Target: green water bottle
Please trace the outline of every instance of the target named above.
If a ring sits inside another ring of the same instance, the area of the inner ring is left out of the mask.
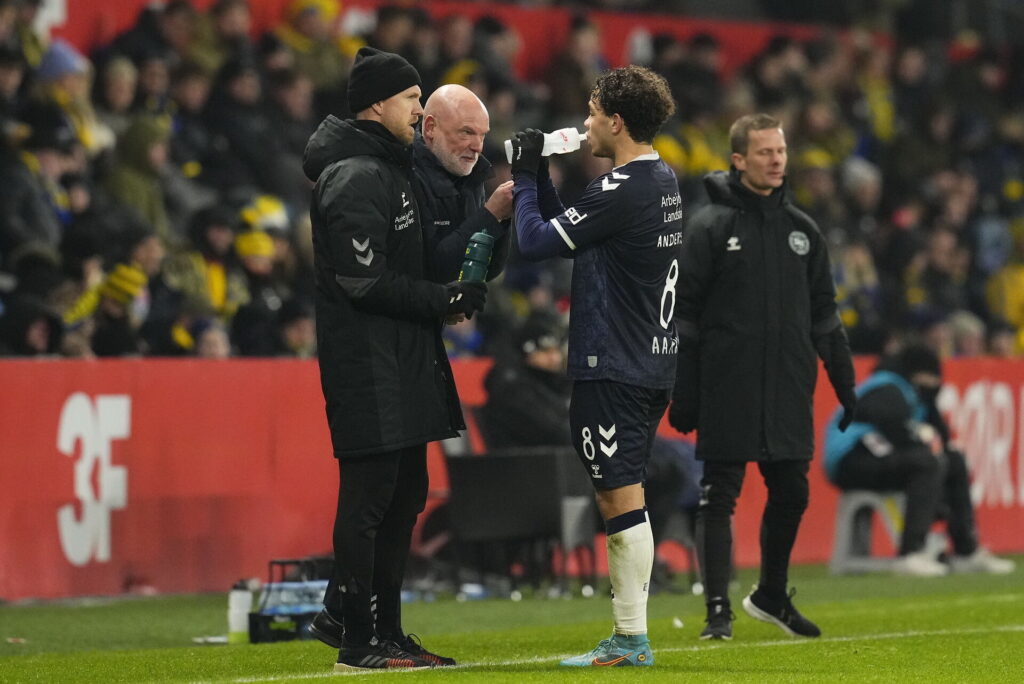
[[[458,281],[479,282],[485,281],[492,254],[495,238],[484,230],[473,234],[467,244],[463,263],[458,277]]]

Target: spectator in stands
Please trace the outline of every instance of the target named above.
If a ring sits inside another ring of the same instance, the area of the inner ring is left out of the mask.
[[[111,130],[116,137],[122,136],[130,125],[132,118],[132,109],[135,101],[138,79],[138,70],[129,58],[116,56],[107,61],[102,68],[95,95],[97,117],[101,123]]]
[[[195,354],[199,358],[219,360],[231,357],[231,341],[227,330],[224,325],[218,318],[204,317],[196,321],[191,327],[190,334],[195,344],[194,348]]]
[[[549,116],[553,127],[558,128],[570,125],[578,125],[579,121],[587,116],[586,104],[593,84],[599,74],[608,67],[601,53],[601,38],[598,26],[583,15],[573,17],[569,34],[564,46],[554,57],[546,72],[548,85],[551,96],[549,102]]]
[[[314,109],[314,94],[313,83],[304,73],[291,69],[284,69],[269,73],[267,80],[270,112],[275,132],[283,139],[283,148],[297,159],[304,148],[306,142],[315,129],[318,122]]]
[[[90,99],[92,64],[79,51],[65,41],[58,39],[49,46],[34,74],[34,84],[35,96],[42,101],[54,103],[63,110],[74,128],[79,140],[89,156],[94,157],[102,151],[112,148],[116,140],[112,131],[100,122]]]
[[[987,295],[989,310],[992,315],[1013,327],[1016,331],[1016,353],[1024,352],[1024,219],[1018,218],[1010,223],[1010,231],[1013,241],[1013,251],[1009,262],[992,276],[987,285]]]
[[[140,63],[144,56],[154,50],[173,53],[178,61],[186,58],[194,37],[198,17],[196,11],[189,0],[171,0],[161,7],[153,4],[147,4],[139,13],[135,25],[117,37],[110,46],[109,52],[113,55],[124,55],[136,63]]]
[[[20,0],[17,5],[18,9],[16,25],[17,42],[27,65],[34,70],[39,67],[47,48],[47,39],[39,33],[35,27],[37,17],[44,0]]]
[[[382,51],[398,54],[407,54],[415,25],[412,12],[408,8],[396,5],[384,5],[378,8],[376,15],[376,23],[371,33],[366,39],[368,45]]]
[[[174,255],[165,267],[168,287],[184,294],[187,309],[199,316],[215,315],[228,322],[240,306],[251,300],[245,280],[233,252],[234,230],[237,220],[234,212],[224,206],[216,205],[200,211],[193,217],[189,233],[193,250]]]
[[[26,113],[32,124],[31,133],[20,149],[0,149],[0,185],[3,189],[4,199],[0,213],[0,255],[6,262],[15,248],[27,242],[40,242],[54,249],[59,245],[61,233],[61,213],[67,210],[67,196],[59,183],[61,176],[78,168],[76,152],[79,143],[74,130],[64,113],[54,105],[41,105]]]
[[[277,315],[285,297],[275,288],[272,276],[274,260],[274,242],[266,232],[256,229],[250,229],[239,234],[235,239],[234,248],[246,279],[246,284],[250,294],[250,301],[240,307],[231,321],[231,338],[242,356],[273,356],[278,345]]]
[[[199,64],[210,74],[216,74],[229,60],[250,59],[254,58],[254,49],[250,39],[250,32],[252,21],[248,0],[216,0],[207,13],[199,18],[188,53],[189,59]]]
[[[0,44],[0,147],[16,145],[27,133],[27,126],[18,120],[18,113],[22,104],[21,89],[26,70],[24,60],[20,52],[15,48],[8,45]]]
[[[150,50],[138,62],[138,83],[135,106],[138,111],[155,115],[172,113],[170,90],[170,74],[172,59],[171,53],[160,50]]]
[[[286,7],[286,20],[273,31],[291,53],[295,70],[307,78],[317,91],[327,91],[344,90],[351,62],[350,57],[343,53],[335,29],[339,8],[339,0],[291,0]]]
[[[951,444],[949,431],[935,403],[942,383],[942,367],[938,356],[928,348],[911,344],[894,356],[884,358],[872,375],[857,388],[857,413],[854,423],[844,432],[838,431],[839,414],[830,419],[825,438],[825,467],[830,480],[842,489],[897,490],[906,493],[906,508],[895,572],[922,577],[942,576],[948,572],[983,572],[1005,574],[1013,571],[1015,564],[1011,561],[997,558],[978,543],[967,465],[964,455]],[[941,510],[944,515],[953,548],[948,567],[926,550],[926,536]]]
[[[292,299],[285,302],[279,310],[277,316],[278,345],[274,355],[281,356],[290,356],[300,358],[314,358],[317,352],[315,318],[314,311],[311,305],[303,299]]]
[[[287,154],[297,158],[299,152],[285,149],[284,142],[276,133],[273,120],[264,105],[261,79],[255,62],[247,59],[229,59],[218,74],[213,91],[206,108],[206,119],[211,131],[219,137],[219,153],[231,160],[230,169],[224,169],[218,179],[226,184],[219,189],[230,196],[236,195],[247,196],[260,193],[274,194],[289,203],[296,201],[296,194],[300,192],[308,203],[309,184],[288,172],[297,168],[294,163],[280,163]]]
[[[124,205],[135,209],[167,245],[176,246],[182,243],[181,238],[173,232],[167,211],[161,179],[161,173],[168,163],[168,143],[171,133],[170,121],[166,117],[140,115],[132,123],[118,142],[116,163],[105,181],[105,187],[114,198]]]
[[[170,147],[170,158],[185,177],[198,180],[209,186],[218,187],[226,184],[217,178],[215,170],[218,166],[213,150],[213,135],[206,124],[203,114],[209,96],[212,80],[199,65],[189,62],[184,62],[175,68],[171,76],[171,97],[174,109]]]
[[[4,302],[2,315],[0,315],[0,356],[45,356],[56,355],[60,349],[63,327],[59,315],[36,297],[25,295],[16,297]]]

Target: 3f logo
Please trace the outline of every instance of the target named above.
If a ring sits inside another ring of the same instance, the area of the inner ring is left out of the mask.
[[[60,540],[65,556],[72,565],[81,566],[92,561],[107,562],[111,555],[111,511],[125,508],[127,501],[127,471],[125,467],[113,465],[111,461],[111,441],[130,437],[130,397],[123,395],[99,395],[93,400],[84,393],[75,393],[65,402],[58,427],[57,448],[64,455],[76,459],[74,467],[74,493],[78,503],[63,505],[57,513]]]

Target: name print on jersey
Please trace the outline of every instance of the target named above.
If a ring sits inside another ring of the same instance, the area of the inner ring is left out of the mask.
[[[663,221],[667,223],[683,219],[682,201],[679,193],[674,194],[662,196],[661,205],[663,209],[669,208],[669,210],[663,212]]]

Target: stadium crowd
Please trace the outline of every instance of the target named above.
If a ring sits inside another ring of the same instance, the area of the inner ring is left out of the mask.
[[[606,68],[599,27],[582,12],[540,80],[521,80],[512,66],[523,44],[515,29],[493,17],[434,16],[420,6],[382,6],[364,32],[342,33],[338,0],[291,0],[279,25],[255,39],[247,0],[217,0],[203,13],[184,0],[144,8],[134,26],[88,56],[62,40],[49,40],[31,30],[39,0],[0,0],[0,354],[14,356],[312,356],[316,354],[312,299],[310,185],[300,169],[306,141],[324,115],[346,115],[345,85],[352,58],[363,44],[404,55],[422,75],[424,100],[441,83],[461,83],[476,92],[489,108],[491,127],[485,154],[496,166],[495,183],[510,177],[501,144],[515,129],[581,127],[594,78]],[[841,315],[855,353],[881,353],[906,336],[920,337],[944,357],[1024,354],[1024,61],[971,35],[944,40],[851,30],[802,42],[780,35],[726,80],[720,42],[705,32],[684,40],[658,33],[637,45],[633,61],[649,65],[667,78],[679,107],[654,144],[679,175],[687,216],[707,201],[700,176],[729,166],[728,124],[743,114],[764,110],[785,122],[790,158],[787,186],[796,203],[815,219],[828,240]],[[569,265],[528,263],[513,256],[483,315],[445,329],[450,356],[503,354],[513,331],[535,311],[567,315]],[[552,158],[551,173],[568,204],[608,162],[579,153]],[[672,3],[605,2],[599,7],[648,10]]]

